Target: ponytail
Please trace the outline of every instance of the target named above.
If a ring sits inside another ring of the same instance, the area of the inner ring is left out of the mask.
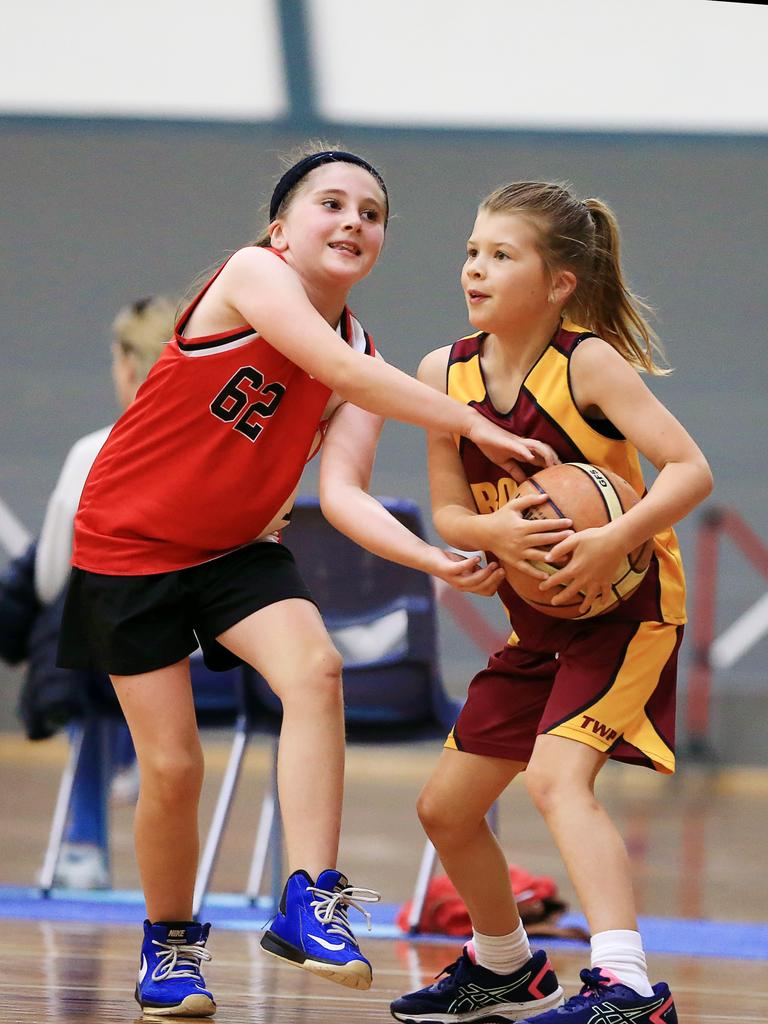
[[[671,372],[656,361],[655,356],[664,357],[658,337],[646,318],[654,311],[641,299],[632,293],[625,280],[620,260],[620,232],[618,222],[612,210],[598,198],[590,198],[583,203],[594,224],[594,243],[592,272],[581,288],[577,288],[576,299],[591,329],[618,350],[627,361],[637,369],[658,375]]]

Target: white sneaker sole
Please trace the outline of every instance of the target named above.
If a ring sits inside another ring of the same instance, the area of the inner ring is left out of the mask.
[[[345,965],[333,965],[307,958],[300,963],[273,952],[262,946],[263,951],[279,960],[283,963],[306,970],[323,978],[346,987],[362,990],[368,990],[372,983],[372,973],[368,965],[359,960],[353,961]]]
[[[194,1017],[198,1018],[212,1016],[217,1010],[216,1004],[206,995],[189,995],[179,1004],[168,1008],[145,1006],[141,1007],[143,1016],[151,1018],[156,1017]]]

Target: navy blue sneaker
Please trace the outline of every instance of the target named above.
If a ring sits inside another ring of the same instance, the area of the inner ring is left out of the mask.
[[[443,971],[435,984],[394,1000],[390,1007],[393,1017],[407,1024],[451,1024],[455,1022],[483,1022],[516,1020],[562,1005],[563,992],[544,949],[537,951],[526,964],[509,975],[500,975],[474,963],[465,947],[460,957]]]
[[[663,982],[653,986],[653,996],[643,997],[603,969],[598,969],[582,970],[580,976],[583,986],[579,995],[572,997],[560,1008],[532,1018],[533,1024],[677,1024],[677,1016],[673,998],[667,984]]]
[[[365,916],[370,930],[370,914],[361,906],[360,902],[377,902],[381,896],[374,891],[350,886],[346,877],[334,869],[322,871],[315,884],[305,870],[299,870],[290,875],[283,891],[278,912],[262,938],[261,945],[265,951],[299,967],[351,988],[369,989],[372,979],[371,965],[360,951],[348,920],[348,908],[353,907]]]
[[[202,962],[211,960],[211,954],[204,948],[211,925],[185,922],[160,922],[153,924],[147,919],[144,923],[144,940],[142,945],[140,966],[135,993],[135,998],[146,1015],[159,1016],[169,1015],[193,1017],[211,1016],[217,1008],[211,992],[207,989],[200,970]]]

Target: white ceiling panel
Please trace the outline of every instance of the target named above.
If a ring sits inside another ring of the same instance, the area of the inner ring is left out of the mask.
[[[0,36],[0,113],[27,114],[184,118],[269,119],[286,113],[282,50],[273,0],[217,0],[213,4],[182,0],[131,0],[130,4],[104,0],[32,0],[25,4],[13,1],[4,6],[2,32]]]
[[[334,121],[385,124],[548,129],[765,132],[768,128],[768,88],[765,82],[765,55],[768,50],[768,11],[760,5],[702,0],[466,0],[389,0],[381,4],[354,0],[309,0],[321,114]]]

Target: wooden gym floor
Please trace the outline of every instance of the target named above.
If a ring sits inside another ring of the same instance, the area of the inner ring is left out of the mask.
[[[220,1004],[214,1020],[221,1024],[333,1024],[389,1021],[388,1001],[405,991],[426,983],[456,956],[456,946],[375,940],[363,944],[374,965],[374,985],[369,992],[350,991],[278,962],[260,952],[257,933],[223,932],[218,934],[213,945],[215,959],[205,973]],[[140,1012],[132,997],[137,955],[136,928],[17,922],[4,922],[0,947],[4,967],[0,981],[0,1019],[15,1024],[97,1024],[141,1020]],[[768,989],[766,963],[664,956],[653,958],[657,973],[671,983],[681,1024],[763,1024],[768,1018]],[[554,949],[552,959],[559,976],[569,994],[578,987],[578,970],[585,965],[581,953]]]
[[[643,770],[610,765],[603,774],[600,795],[624,832],[635,868],[639,908],[647,926],[653,980],[666,979],[674,991],[681,1024],[768,1023],[768,899],[764,882],[768,816],[768,771],[687,769],[671,780]],[[132,994],[137,962],[141,907],[136,904],[136,925],[99,923],[98,903],[87,920],[51,919],[67,912],[54,897],[50,919],[22,920],[7,901],[0,930],[0,1022],[92,1024],[140,1019]],[[367,993],[337,987],[265,956],[258,947],[262,913],[254,911],[253,930],[214,928],[210,946],[215,958],[205,973],[219,1001],[218,1023],[285,1024],[386,1021],[390,999],[427,982],[456,956],[460,940],[365,939],[362,918],[357,932],[374,965],[374,987]],[[418,790],[436,758],[437,744],[403,748],[349,748],[344,831],[340,864],[356,884],[377,888],[388,905],[399,905],[410,895],[424,841],[413,809]],[[0,819],[3,837],[0,882],[4,894],[29,892],[41,863],[65,746],[60,738],[33,745],[12,734],[0,734]],[[268,779],[269,743],[256,738],[250,750],[212,887],[216,893],[241,893],[247,873],[259,803]],[[501,839],[509,859],[532,871],[553,875],[574,910],[573,895],[547,832],[518,784],[501,800]],[[138,889],[130,832],[131,808],[120,807],[112,815],[113,879],[116,890]],[[552,941],[547,946],[568,995],[578,989],[578,969],[588,965],[587,947]],[[208,777],[200,816],[205,829],[227,753],[226,733],[205,736]]]

